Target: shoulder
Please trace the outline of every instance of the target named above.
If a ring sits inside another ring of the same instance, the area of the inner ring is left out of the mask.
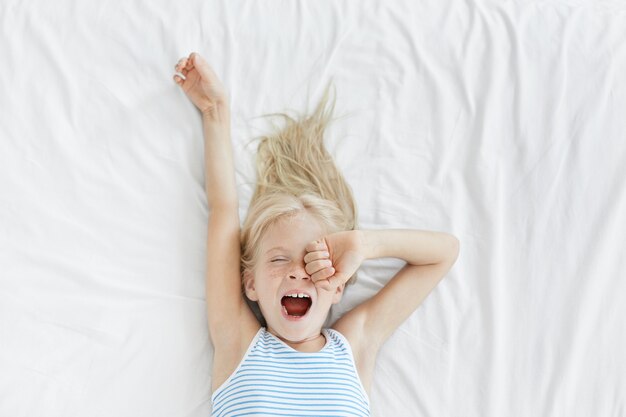
[[[245,357],[253,347],[259,338],[263,337],[264,328],[259,325],[257,326],[248,326],[237,330],[235,341],[229,346],[225,344],[214,344],[212,378],[212,391],[213,393],[228,380],[231,375],[237,370]]]
[[[365,345],[367,340],[366,327],[366,317],[365,310],[359,306],[358,306],[345,314],[332,325],[331,329],[336,330],[348,340],[354,352],[355,358],[359,355]]]
[[[380,348],[368,334],[366,324],[366,319],[364,310],[357,307],[347,313],[334,323],[330,328],[341,334],[347,340],[350,345],[357,372],[367,393],[369,393],[371,384],[376,357]]]

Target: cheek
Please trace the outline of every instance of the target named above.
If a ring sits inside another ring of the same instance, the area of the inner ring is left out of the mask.
[[[328,310],[329,310],[331,305],[332,305],[332,297],[331,297],[325,294],[321,296],[319,292],[318,293],[318,297],[317,302],[319,309],[323,311]]]
[[[273,291],[276,287],[280,285],[282,274],[281,274],[275,270],[265,270],[259,277],[257,281],[257,290],[265,291]]]
[[[274,281],[283,277],[288,269],[287,264],[285,263],[277,263],[268,266],[263,272],[263,276],[266,280],[270,281]]]

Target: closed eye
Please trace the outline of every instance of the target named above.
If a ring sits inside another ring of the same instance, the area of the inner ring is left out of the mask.
[[[270,262],[285,261],[286,261],[286,259],[275,259]]]

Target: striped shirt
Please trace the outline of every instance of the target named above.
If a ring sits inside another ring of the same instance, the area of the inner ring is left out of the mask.
[[[261,326],[253,339],[247,351],[236,369],[211,397],[213,417],[255,416],[341,416],[358,417],[369,416],[369,398],[358,376],[350,345],[346,338],[334,329],[321,329],[327,342],[320,352],[300,352],[292,348]]]

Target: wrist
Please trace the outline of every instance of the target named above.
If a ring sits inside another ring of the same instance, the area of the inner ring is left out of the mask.
[[[363,236],[366,259],[371,259],[391,257],[401,259],[412,265],[426,265],[441,262],[457,256],[459,251],[459,244],[457,238],[447,233],[427,230],[405,229],[381,229],[379,230],[363,230]]]
[[[374,259],[378,257],[378,245],[375,232],[374,230],[357,230],[359,234],[359,239],[361,243],[362,252],[363,252],[364,259]]]
[[[206,109],[201,110],[201,114],[203,123],[211,125],[222,126],[229,126],[230,122],[230,111],[227,103],[222,103]]]

